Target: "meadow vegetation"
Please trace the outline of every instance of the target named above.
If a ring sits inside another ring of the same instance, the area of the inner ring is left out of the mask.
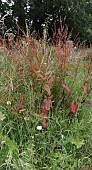
[[[81,170],[92,170],[92,86],[92,82],[91,78],[92,74],[92,55],[86,56],[85,60],[80,58],[72,60],[70,58],[73,47],[66,45],[66,40],[64,44],[62,37],[66,37],[66,32],[62,32],[62,28],[60,28],[52,44],[50,44],[43,38],[38,41],[33,37],[29,36],[28,34],[18,39],[14,43],[13,38],[10,39],[7,49],[4,39],[1,38],[1,47],[3,50],[4,54],[0,56],[0,150],[0,170]]]

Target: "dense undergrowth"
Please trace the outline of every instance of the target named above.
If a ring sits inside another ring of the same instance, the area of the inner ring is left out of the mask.
[[[63,45],[62,37],[64,36],[66,41],[66,36],[60,28],[56,37],[56,41],[55,45],[50,45],[43,39],[37,42],[33,37],[25,36],[15,43],[10,39],[8,50],[6,47],[4,40],[1,38],[1,46],[4,51],[4,55],[0,56],[0,146],[0,170],[81,170],[92,170],[92,95],[91,81],[92,71],[91,57],[86,60],[82,60],[80,55],[80,59],[70,60],[70,56],[72,51],[71,45],[64,43]]]

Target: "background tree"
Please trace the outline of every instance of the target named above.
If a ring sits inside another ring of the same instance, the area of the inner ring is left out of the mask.
[[[15,23],[15,19],[17,19],[20,26],[24,31],[25,29],[25,22],[29,23],[29,25],[31,32],[34,30],[35,30],[41,33],[42,35],[43,28],[43,24],[46,23],[47,18],[49,20],[48,25],[50,35],[54,24],[54,21],[56,21],[57,29],[59,26],[59,19],[61,15],[63,24],[69,25],[68,26],[70,31],[71,30],[73,29],[72,36],[71,38],[74,39],[75,36],[79,33],[80,33],[80,40],[83,41],[88,38],[90,40],[91,40],[92,34],[92,13],[91,15],[92,7],[92,1],[90,0],[66,0],[38,0],[19,0],[21,1],[16,0],[10,1],[12,0],[7,0],[7,3],[3,3],[3,5],[1,0],[0,1],[1,9],[0,13],[4,13],[3,14],[7,11],[11,11],[9,16],[6,18],[6,22],[7,28],[13,27],[16,28]],[[11,3],[12,1],[12,5],[10,5]]]

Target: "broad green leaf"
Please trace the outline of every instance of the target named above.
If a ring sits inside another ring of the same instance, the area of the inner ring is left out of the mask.
[[[76,145],[77,149],[81,148],[85,143],[84,140],[77,137],[75,139],[73,138],[71,142],[72,144]]]

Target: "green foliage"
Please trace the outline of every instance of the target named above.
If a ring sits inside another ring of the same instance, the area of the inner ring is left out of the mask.
[[[33,23],[31,27],[31,32],[35,30],[39,31],[42,37],[43,30],[43,26],[42,26],[48,17],[48,15],[51,15],[52,16],[49,23],[49,36],[51,36],[54,23],[56,20],[57,30],[59,26],[59,19],[61,15],[62,19],[62,20],[64,24],[68,25],[69,29],[69,33],[73,28],[72,38],[74,39],[79,32],[80,34],[79,36],[81,41],[83,41],[87,40],[90,42],[91,42],[92,32],[89,30],[92,30],[92,15],[91,13],[92,9],[92,5],[91,1],[83,0],[78,1],[76,0],[69,0],[71,1],[65,0],[38,0],[28,0],[30,1],[24,0],[25,1],[21,0],[19,1],[17,0],[13,0],[12,6],[11,4],[10,6],[10,2],[0,3],[1,7],[1,11],[2,15],[4,15],[6,11],[12,11],[12,15],[7,16],[5,20],[6,26],[7,24],[7,29],[12,28],[18,29],[16,27],[15,19],[17,18],[19,22],[20,27],[24,30],[26,29],[26,23],[24,22],[28,22],[28,23],[33,20]]]

